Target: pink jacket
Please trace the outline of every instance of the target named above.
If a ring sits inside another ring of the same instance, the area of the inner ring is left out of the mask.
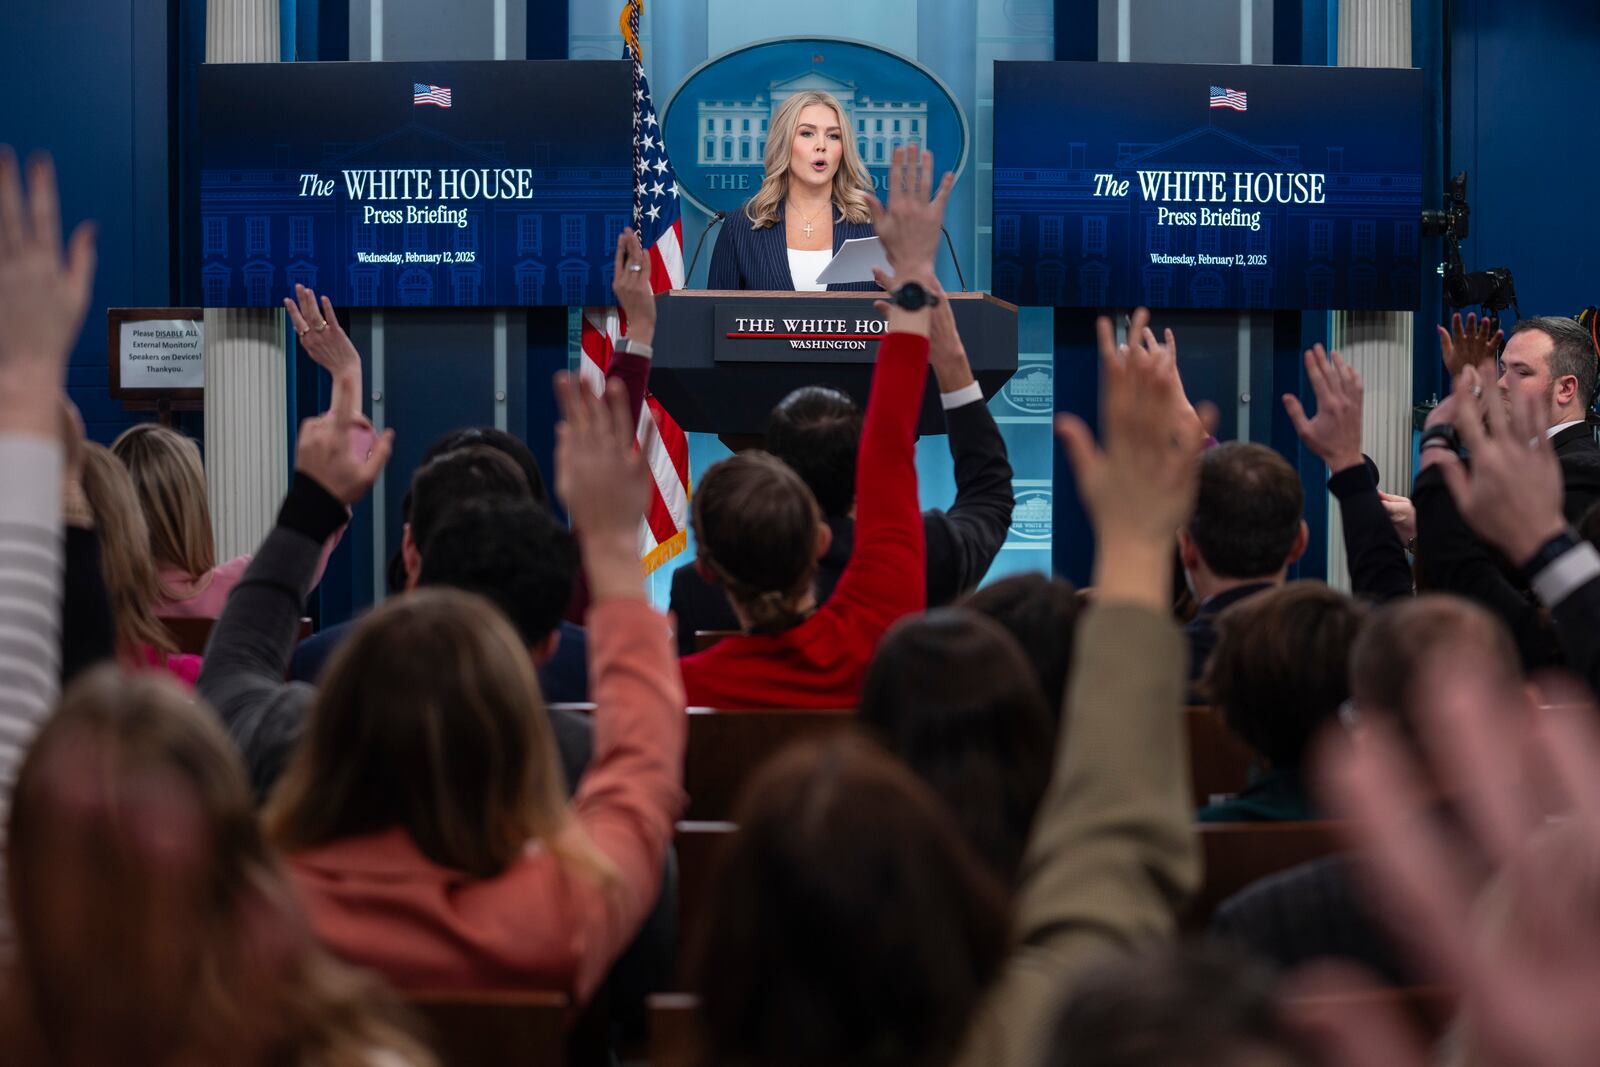
[[[520,858],[495,878],[481,879],[435,864],[422,854],[403,827],[337,841],[290,855],[288,863],[319,937],[339,956],[381,972],[402,990],[546,989],[566,992],[580,1003],[590,998],[652,909],[659,891],[665,853],[685,801],[681,780],[687,723],[683,688],[666,620],[643,600],[608,600],[593,604],[588,611],[588,637],[594,700],[594,757],[570,805],[570,834],[583,834],[616,869],[618,879],[608,887],[570,868],[538,842],[531,842]]]

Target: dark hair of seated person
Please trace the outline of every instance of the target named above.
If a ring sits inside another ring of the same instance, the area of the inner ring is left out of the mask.
[[[1032,665],[1051,714],[1060,718],[1068,679],[1078,616],[1083,606],[1079,591],[1065,579],[1035,572],[1012,575],[987,584],[965,597],[959,605],[991,618],[1011,633]]]
[[[1228,729],[1278,769],[1298,769],[1308,747],[1322,727],[1336,718],[1341,707],[1349,698],[1350,654],[1368,613],[1364,604],[1318,581],[1299,581],[1263,592],[1227,608],[1217,617],[1218,641],[1201,684],[1226,721]]]
[[[1270,577],[1283,568],[1294,548],[1303,516],[1304,488],[1294,468],[1274,450],[1258,443],[1230,442],[1206,450],[1201,457],[1199,484],[1194,510],[1185,529],[1208,567],[1219,577],[1242,579]]]
[[[1000,967],[1007,947],[1006,894],[970,847],[937,797],[903,765],[863,736],[848,734],[792,745],[755,772],[736,807],[737,830],[721,863],[716,920],[701,927],[690,969],[691,983],[701,996],[707,1063],[796,1067],[830,1064],[854,1067],[938,1067],[955,1059],[970,1018]]]
[[[503,452],[479,443],[440,454],[416,469],[411,482],[409,521],[412,541],[425,557],[432,534],[448,513],[463,503],[495,496],[530,499],[525,476]]]
[[[523,474],[524,489],[536,503],[548,507],[548,497],[542,472],[536,459],[526,444],[515,436],[493,427],[463,427],[448,432],[430,444],[423,454],[413,475],[413,480],[402,499],[401,512],[404,521],[413,522],[413,503],[416,477],[437,458],[450,452],[476,446],[489,448],[503,454],[513,462]],[[388,592],[397,593],[406,589],[406,570],[401,551],[397,548],[390,558],[386,573]]]
[[[379,983],[333,958],[316,940],[276,853],[266,847],[237,750],[212,713],[162,672],[124,673],[109,664],[79,676],[33,742],[19,773],[10,809],[6,882],[17,944],[0,971],[0,1061],[9,1064],[122,1064],[144,1067],[182,1063],[294,1064],[333,1067],[382,1062],[421,1067],[433,1061],[401,1023],[397,1005]]]
[[[548,495],[542,471],[530,448],[519,438],[506,431],[489,426],[456,428],[432,442],[421,458],[422,466],[446,453],[473,446],[485,446],[503,454],[512,460],[523,474],[529,494],[536,503],[547,506]]]
[[[571,597],[580,559],[574,537],[544,508],[528,500],[501,496],[464,501],[445,514],[427,541],[418,586],[444,586],[478,594],[497,605],[510,621],[527,647],[537,646],[558,627]]]
[[[304,733],[263,815],[270,838],[288,853],[400,827],[434,864],[481,878],[498,876],[535,840],[584,872],[601,875],[615,870],[589,843],[562,834],[568,823],[564,778],[528,650],[501,613],[484,598],[459,590],[434,587],[390,599],[363,617],[329,662],[315,696]]]
[[[691,521],[697,545],[697,563],[708,579],[719,584],[748,619],[752,632],[779,632],[799,624],[805,617],[800,605],[810,592],[817,565],[817,547],[822,515],[809,488],[790,466],[768,453],[752,449],[717,462],[704,473],[691,501]]]
[[[795,470],[811,490],[825,517],[847,516],[855,501],[857,454],[863,427],[863,414],[852,398],[838,390],[823,386],[804,386],[789,393],[770,413],[765,436],[765,449]]]
[[[1317,1062],[1305,1037],[1286,1016],[1276,995],[1275,975],[1267,966],[1215,942],[1188,945],[1162,944],[1102,964],[1075,978],[1053,1029],[1040,1067],[1310,1067]]]
[[[1013,883],[1037,808],[1050,778],[1055,751],[1055,719],[1046,706],[1032,668],[1011,635],[996,622],[970,609],[946,608],[907,618],[893,626],[880,643],[866,675],[860,706],[860,719],[941,798],[971,845],[1006,884]]]

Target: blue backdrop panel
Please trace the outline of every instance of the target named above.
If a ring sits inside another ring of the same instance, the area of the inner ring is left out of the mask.
[[[996,64],[994,293],[1027,305],[1228,308],[1415,308],[1418,300],[1422,79],[1420,71],[1293,67],[1071,62]],[[1213,105],[1219,89],[1242,111]]]
[[[616,233],[630,221],[632,208],[631,77],[626,64],[557,62],[339,63],[206,66],[201,72],[201,284],[205,306],[274,306],[292,284],[303,281],[349,307],[561,305],[610,303],[609,274]],[[583,100],[583,107],[508,106],[512,101]],[[448,107],[414,94],[415,86],[446,88]]]

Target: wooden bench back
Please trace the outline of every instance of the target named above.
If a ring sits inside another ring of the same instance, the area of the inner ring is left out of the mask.
[[[740,790],[752,772],[774,754],[794,741],[826,736],[837,731],[854,728],[855,717],[852,711],[783,710],[729,711],[691,707],[684,770],[684,786],[690,797],[685,817],[691,820],[717,820],[731,818]]]

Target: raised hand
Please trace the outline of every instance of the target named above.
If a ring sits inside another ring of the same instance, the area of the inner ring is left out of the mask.
[[[301,345],[316,363],[330,372],[333,383],[331,408],[359,414],[361,409],[362,369],[359,353],[339,322],[330,299],[325,295],[320,298],[308,287],[296,283],[294,297],[283,299],[290,321]]]
[[[1496,361],[1504,338],[1504,331],[1496,328],[1492,320],[1487,317],[1479,321],[1475,313],[1468,312],[1464,326],[1461,312],[1455,312],[1449,331],[1442,325],[1436,327],[1440,338],[1442,359],[1449,373],[1454,377],[1467,367],[1477,367],[1483,374],[1483,363]],[[1494,378],[1494,374],[1488,372],[1487,377]]]
[[[1145,325],[1139,332],[1138,339],[1149,352],[1158,356],[1166,368],[1166,373],[1172,377],[1176,391],[1172,411],[1174,426],[1185,432],[1194,432],[1202,440],[1211,434],[1202,421],[1195,407],[1186,395],[1178,362],[1178,348],[1175,336],[1170,328],[1163,329],[1164,339],[1158,341],[1152,329]],[[1148,311],[1143,316],[1148,323]],[[1133,337],[1131,326],[1129,336]]]
[[[1308,419],[1298,398],[1292,394],[1284,394],[1282,401],[1297,433],[1311,451],[1326,462],[1331,474],[1362,464],[1361,442],[1363,386],[1358,372],[1342,360],[1337,352],[1327,353],[1320,343],[1304,353],[1305,366],[1317,403],[1317,415]]]
[[[1565,703],[1533,709],[1468,659],[1432,663],[1416,690],[1431,695],[1418,720],[1435,781],[1454,785],[1460,826],[1444,829],[1410,746],[1383,720],[1364,725],[1355,738],[1338,738],[1321,753],[1318,776],[1332,812],[1349,820],[1363,851],[1362,871],[1371,883],[1373,900],[1430,981],[1460,990],[1477,1061],[1535,1067],[1578,1067],[1600,1058],[1600,918],[1593,906],[1596,859],[1600,854],[1600,743],[1595,707]],[[1474,912],[1481,881],[1473,875],[1485,858],[1497,873],[1499,891],[1514,894],[1514,926],[1487,937]],[[1413,1056],[1362,1058],[1355,1034],[1373,1021],[1342,1013],[1319,1024],[1346,1033],[1350,1054],[1335,1057],[1336,1064],[1425,1062]],[[1564,816],[1561,826],[1551,829],[1550,814]]]
[[[869,200],[875,231],[882,242],[894,276],[893,282],[913,279],[926,284],[931,277],[945,211],[955,174],[947,172],[935,190],[932,180],[934,157],[915,144],[894,149],[888,177],[889,205],[885,205],[869,193]]]
[[[556,428],[555,469],[556,491],[566,508],[583,549],[583,561],[592,599],[643,596],[642,573],[639,566],[638,535],[650,494],[650,475],[643,456],[635,446],[634,423],[629,417],[626,390],[620,381],[609,381],[603,398],[594,396],[576,374],[561,373],[555,377],[555,391],[563,419]]]
[[[655,296],[651,282],[651,262],[635,231],[625,228],[618,236],[614,267],[613,288],[626,319],[625,336],[644,344],[652,344],[655,330],[656,312]]]
[[[1457,376],[1452,400],[1460,416],[1453,420],[1463,446],[1472,456],[1471,472],[1449,449],[1430,449],[1463,518],[1485,540],[1501,550],[1514,564],[1525,564],[1543,544],[1566,528],[1562,508],[1562,473],[1534,398],[1512,391],[1509,411],[1491,382],[1486,389],[1478,369],[1468,366]]]
[[[935,277],[930,277],[924,284],[939,301],[930,309],[929,330],[929,363],[935,374],[940,392],[947,393],[962,389],[974,381],[967,353],[957,330],[953,309],[942,286]],[[875,267],[873,271],[875,281],[882,289],[889,290],[894,282],[887,272]],[[887,317],[893,308],[886,300],[874,300],[874,309]]]
[[[63,386],[66,358],[81,329],[91,290],[96,258],[93,223],[84,222],[76,228],[63,253],[56,179],[50,158],[37,155],[29,164],[26,197],[16,158],[9,146],[0,146],[0,428],[54,438],[56,427],[55,393]]]
[[[313,479],[333,496],[351,507],[367,494],[390,457],[394,436],[393,429],[387,429],[373,440],[370,451],[364,456],[353,453],[351,448],[352,432],[360,430],[362,419],[346,409],[334,407],[327,412],[302,423],[297,440],[295,469]]]
[[[1139,602],[1162,611],[1171,592],[1167,587],[1175,533],[1189,515],[1196,490],[1199,437],[1173,427],[1170,416],[1178,389],[1164,354],[1140,344],[1118,346],[1110,320],[1102,316],[1096,324],[1101,358],[1101,425],[1103,450],[1085,423],[1074,415],[1058,415],[1055,427],[1073,467],[1078,491],[1095,528],[1097,541],[1096,586],[1099,599]],[[1148,312],[1138,309],[1130,335],[1138,338],[1148,320]]]

